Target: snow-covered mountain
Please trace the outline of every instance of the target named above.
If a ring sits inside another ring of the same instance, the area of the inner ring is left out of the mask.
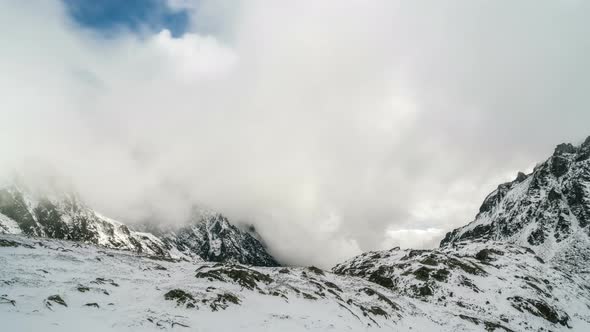
[[[0,189],[0,233],[22,233],[31,236],[56,238],[91,243],[105,247],[118,249],[129,250],[150,255],[169,256],[168,252],[165,248],[163,242],[152,234],[134,231],[127,226],[115,220],[103,216],[90,208],[74,194],[64,193],[40,194],[16,185],[10,185]]]
[[[590,331],[590,231],[590,138],[579,146],[560,144],[550,158],[537,166],[530,175],[519,174],[515,180],[501,185],[486,198],[474,221],[447,234],[440,247],[432,250],[390,250],[365,253],[335,266],[330,273],[314,267],[278,267],[256,233],[233,226],[220,214],[196,209],[187,225],[165,230],[153,226],[148,233],[104,231],[122,224],[101,216],[74,198],[36,200],[17,188],[0,191],[0,234],[0,250],[0,320],[8,330],[76,331],[82,325],[85,330],[149,331],[154,330],[243,331],[272,331],[333,330],[365,331],[375,329],[405,331]],[[160,247],[165,254],[157,254],[149,245]],[[33,238],[22,236],[19,232],[42,237]]]
[[[190,222],[186,225],[164,231],[152,227],[153,232],[164,242],[167,249],[174,249],[187,256],[197,256],[207,261],[216,262],[227,262],[258,266],[276,266],[280,265],[267,251],[258,234],[253,230],[241,229],[231,224],[226,217],[221,214],[201,209],[194,209]]]
[[[418,299],[437,306],[436,311],[445,311],[449,317],[457,316],[473,323],[473,329],[517,331],[577,330],[584,331],[590,330],[590,240],[590,137],[580,146],[559,144],[550,158],[537,166],[530,175],[519,173],[514,181],[502,184],[485,199],[474,221],[465,226],[448,233],[442,241],[439,250],[401,250],[397,248],[387,251],[366,253],[334,267],[332,272],[342,275],[358,276],[394,290],[398,294]]]
[[[279,266],[277,262],[268,252],[256,235],[230,224],[227,218],[220,214],[201,209],[195,209],[189,221],[184,225],[169,228],[165,231],[153,226],[147,231],[139,231],[129,226],[100,214],[87,205],[76,195],[71,193],[44,191],[33,191],[24,186],[11,184],[0,189],[0,233],[17,234],[22,233],[29,236],[54,238],[95,244],[106,248],[127,250],[149,255],[221,262],[235,262],[249,265],[264,266]]]
[[[481,241],[492,240],[506,242],[529,247],[545,260],[568,264],[577,269],[590,259],[590,136],[580,147],[569,144],[559,144],[549,159],[535,167],[534,171],[528,175],[520,173],[514,181],[502,184],[485,199],[474,221],[447,234],[440,244],[444,247],[450,246],[461,241]]]
[[[462,242],[453,247],[445,247],[433,250],[401,250],[397,248],[386,251],[366,253],[336,266],[332,270],[335,274],[361,277],[391,290],[399,296],[420,300],[419,307],[428,307],[433,316],[443,315],[447,319],[459,318],[465,320],[467,327],[457,330],[476,331],[550,331],[563,330],[586,331],[590,330],[590,284],[587,279],[587,275],[574,273],[545,261],[528,248],[500,242]]]

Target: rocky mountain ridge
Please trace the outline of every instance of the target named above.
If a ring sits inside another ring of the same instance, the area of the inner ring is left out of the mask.
[[[520,173],[515,180],[501,185],[485,199],[474,221],[447,234],[439,248],[430,250],[392,249],[361,254],[335,266],[330,272],[313,267],[273,267],[276,262],[265,250],[258,237],[231,225],[224,216],[213,213],[195,213],[190,225],[174,230],[153,230],[155,241],[168,255],[146,256],[130,247],[127,251],[101,249],[89,244],[45,238],[33,239],[16,235],[0,235],[0,273],[0,318],[19,328],[32,317],[39,327],[66,326],[67,331],[78,328],[68,319],[74,311],[84,322],[93,322],[98,329],[141,330],[167,330],[198,327],[205,331],[316,330],[365,330],[380,329],[409,331],[589,331],[590,326],[590,253],[588,217],[590,213],[590,141],[589,137],[580,147],[561,143],[547,161],[541,163],[528,175]],[[80,211],[63,202],[45,211],[29,198],[18,199],[11,193],[12,200],[0,196],[0,226],[7,233],[26,230],[50,238],[65,228],[45,222],[56,214],[75,230],[77,220],[67,211]],[[139,303],[129,303],[129,293]],[[130,230],[130,237],[143,235]],[[94,214],[106,223],[110,220]]]
[[[156,227],[151,227],[150,232],[137,230],[120,222],[104,216],[92,209],[74,194],[61,192],[56,194],[38,193],[19,185],[11,184],[0,189],[0,233],[17,234],[68,240],[94,244],[107,248],[133,251],[141,254],[175,258],[196,259],[219,262],[231,262],[262,266],[275,266],[280,265],[267,251],[264,245],[254,235],[231,224],[227,218],[221,214],[201,209],[194,209],[187,224],[169,229],[165,231]]]
[[[337,274],[361,277],[390,289],[401,295],[417,299],[472,322],[475,329],[514,331],[585,330],[590,328],[590,254],[589,228],[590,214],[590,137],[580,145],[559,144],[549,159],[537,165],[531,174],[519,173],[514,181],[502,184],[485,199],[474,221],[447,234],[437,250],[401,250],[397,248],[385,251],[365,253],[335,266],[332,271]]]
[[[590,175],[590,136],[579,147],[568,144],[559,144],[549,159],[535,167],[532,173],[527,175],[520,173],[514,181],[502,184],[485,199],[474,221],[447,234],[441,242],[442,247],[452,246],[462,241],[500,241],[529,247],[545,260],[554,260],[575,266],[590,260]]]

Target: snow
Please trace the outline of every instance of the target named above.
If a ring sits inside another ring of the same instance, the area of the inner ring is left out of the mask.
[[[316,287],[312,280],[317,282],[330,281],[354,291],[348,284],[379,289],[379,287],[357,278],[341,277],[326,273],[326,276],[302,277],[303,268],[293,269],[289,274],[279,273],[279,268],[256,268],[278,281],[267,287],[260,285],[263,292],[280,291],[285,293],[288,299],[246,289],[236,284],[195,278],[195,270],[212,268],[211,263],[156,261],[128,252],[102,249],[67,241],[30,239],[5,235],[1,238],[32,245],[36,248],[0,248],[0,293],[16,301],[16,305],[0,304],[0,320],[8,331],[36,330],[65,332],[70,331],[79,331],[82,326],[85,331],[158,331],[162,329],[172,329],[171,322],[176,322],[203,331],[258,331],[345,330],[362,331],[367,329],[367,324],[377,325],[362,315],[356,307],[350,306],[356,317],[340,306],[340,302],[328,296],[315,301],[305,299],[288,287],[295,287],[301,292],[312,293]],[[199,298],[210,298],[217,294],[229,292],[238,296],[242,302],[238,305],[231,305],[225,310],[213,311],[206,305],[198,303],[199,309],[182,308],[170,301],[165,301],[163,296],[168,290],[181,288]],[[59,294],[67,304],[68,308],[55,305],[49,310],[42,301],[53,294]],[[373,318],[380,326],[393,328],[397,323],[377,317]],[[92,283],[96,278],[113,279],[117,286],[107,283],[98,285]],[[99,308],[84,307],[85,303],[98,303]],[[89,287],[89,291],[82,293],[76,289],[80,286]],[[207,291],[207,287],[216,287],[213,291]],[[174,329],[184,329],[177,324]],[[156,269],[157,265],[167,270]]]
[[[3,214],[0,213],[0,235],[1,233],[14,234],[20,234],[21,230],[19,226],[15,221],[8,217]]]
[[[364,253],[334,267],[333,273],[305,267],[257,267],[229,264],[241,257],[271,264],[273,259],[259,242],[250,240],[249,235],[232,226],[222,215],[203,208],[195,208],[191,224],[179,229],[154,234],[136,231],[91,209],[72,195],[57,194],[49,197],[67,225],[81,219],[89,221],[90,234],[96,234],[96,245],[66,241],[21,236],[17,222],[0,213],[0,329],[10,331],[150,331],[173,330],[200,331],[368,331],[372,330],[419,331],[481,331],[493,329],[511,331],[590,331],[590,234],[584,218],[590,214],[590,161],[575,153],[555,156],[540,165],[528,176],[500,186],[486,198],[486,208],[469,224],[455,231],[446,246],[435,250],[392,250]],[[177,288],[191,296],[190,305],[165,299],[164,295]],[[32,215],[40,200],[14,186],[12,193],[21,193]],[[554,158],[567,162],[567,171],[552,169]],[[573,185],[581,185],[581,197],[566,197]],[[65,299],[67,307],[46,301],[53,294]],[[490,230],[464,238],[479,226],[495,225]],[[198,256],[208,255],[211,260],[225,259],[226,263],[205,262]],[[528,238],[539,231],[543,234],[540,240]],[[84,305],[95,303],[98,307]]]
[[[395,249],[387,251],[366,253],[342,264],[349,269],[357,268],[369,273],[383,266],[394,267],[392,277],[398,286],[389,289],[356,276],[342,275],[300,267],[280,268],[260,268],[181,260],[157,260],[127,251],[112,250],[68,241],[30,238],[12,235],[0,235],[0,240],[16,242],[33,247],[0,247],[0,295],[15,302],[14,306],[0,301],[0,320],[7,331],[143,331],[182,330],[191,331],[361,331],[381,330],[410,331],[485,331],[484,320],[500,324],[517,331],[529,328],[534,331],[541,329],[572,331],[588,331],[590,327],[590,294],[581,290],[586,284],[582,275],[572,275],[540,262],[525,248],[497,243],[473,243],[432,251],[420,251],[408,258],[410,251]],[[410,292],[411,286],[422,284],[409,272],[423,266],[423,259],[434,254],[440,259],[451,258],[470,264],[479,264],[486,274],[477,275],[465,274],[460,270],[452,269],[447,283],[432,284],[434,295],[427,297],[416,296]],[[512,296],[542,299],[570,315],[569,328],[515,309],[507,299]],[[222,269],[239,269],[261,273],[271,278],[271,282],[258,281],[255,288],[250,289],[226,277],[222,280],[197,277],[198,273],[213,273]],[[173,289],[181,289],[194,296],[196,308],[190,308],[164,299],[164,294]],[[209,304],[219,295],[228,293],[238,296],[240,304],[227,303],[227,307],[213,311]],[[472,257],[484,247],[503,251],[488,264],[480,263]],[[69,306],[52,305],[49,309],[44,302],[47,297],[58,294]],[[556,300],[549,301],[526,283],[532,282]],[[367,308],[378,307],[386,313],[387,317],[365,312],[361,308]],[[460,284],[466,276],[478,288],[479,292]],[[368,269],[361,268],[366,261],[375,265]],[[84,306],[88,303],[97,303],[99,308]],[[88,291],[80,292],[77,287],[88,287]],[[468,319],[482,320],[477,325]],[[97,278],[104,278],[105,282],[96,283]],[[391,306],[379,296],[391,300]],[[326,285],[335,285],[339,290],[331,288]],[[308,299],[304,293],[317,299]]]
[[[366,253],[334,267],[335,272],[366,277],[376,274],[394,281],[396,293],[422,300],[421,308],[426,310],[430,304],[436,307],[430,309],[433,313],[444,312],[447,316],[462,315],[499,324],[516,331],[527,329],[534,331],[544,329],[551,330],[590,331],[590,284],[583,274],[573,274],[564,267],[539,260],[535,253],[528,248],[497,242],[459,242],[455,246],[434,250],[415,251],[411,250],[394,250]],[[545,319],[516,309],[513,302],[515,297],[540,301],[552,307],[558,312],[565,312],[569,317],[568,326],[551,323]],[[474,257],[483,249],[495,251],[489,260],[479,260]],[[428,286],[432,291],[432,295],[424,296],[417,294],[416,287]],[[437,272],[444,270],[448,273],[446,278],[435,278]],[[428,276],[420,275],[420,271],[429,271]],[[580,262],[578,264],[588,267],[588,263]],[[478,269],[472,271],[469,267]],[[468,268],[463,270],[462,265]]]

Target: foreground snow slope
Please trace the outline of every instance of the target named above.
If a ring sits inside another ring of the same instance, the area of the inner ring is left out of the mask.
[[[410,300],[398,297],[383,287],[355,277],[339,276],[313,268],[248,268],[243,266],[168,260],[157,260],[129,252],[103,249],[89,245],[66,241],[28,238],[10,235],[0,235],[0,320],[4,331],[102,331],[106,330],[125,331],[183,330],[190,331],[265,331],[342,330],[361,331],[379,327],[409,330],[417,324],[427,329],[436,329],[433,321]],[[456,319],[458,326],[465,323]]]
[[[397,248],[386,251],[365,253],[334,267],[332,272],[343,275],[359,276],[388,288],[398,295],[420,300],[424,308],[426,302],[435,306],[433,313],[443,312],[447,317],[458,316],[491,330],[510,331],[555,331],[559,330],[580,331],[590,331],[590,284],[587,273],[572,273],[558,265],[545,261],[528,248],[499,242],[472,242],[458,243],[454,246],[433,250],[401,250]]]
[[[0,235],[0,321],[5,331],[158,331],[162,330],[211,331],[356,331],[379,330],[412,331],[499,331],[550,330],[589,331],[588,291],[579,288],[589,286],[581,282],[582,277],[567,274],[543,264],[523,247],[512,247],[491,255],[484,264],[471,256],[486,245],[476,244],[455,251],[419,252],[394,250],[360,256],[335,268],[337,275],[314,268],[256,267],[155,258],[126,251],[110,250],[69,241],[30,238],[14,235]],[[544,300],[557,316],[535,314],[535,303],[528,300]],[[419,292],[424,285],[430,286],[430,295]],[[461,264],[472,264],[474,270],[481,268],[485,273],[476,272]],[[454,256],[462,263],[444,261]],[[383,281],[387,278],[396,281],[394,285]],[[448,274],[434,272],[447,268]],[[427,277],[421,267],[428,267]]]

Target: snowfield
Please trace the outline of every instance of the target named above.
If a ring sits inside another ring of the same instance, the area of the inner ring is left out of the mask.
[[[570,275],[540,261],[531,251],[521,247],[478,243],[432,251],[391,250],[364,254],[334,268],[337,274],[310,267],[250,267],[239,265],[167,259],[61,240],[30,238],[18,235],[0,235],[0,319],[3,331],[158,331],[167,330],[190,331],[355,331],[383,330],[390,331],[558,331],[590,331],[589,287],[583,276]],[[557,316],[536,313],[535,303],[542,300]],[[479,259],[474,256],[483,249],[492,247],[495,251]],[[433,294],[424,294],[419,288],[427,285]],[[448,274],[435,271],[447,269]]]
[[[399,318],[410,314],[420,316],[413,302],[403,299],[398,299],[386,289],[356,277],[342,277],[313,268],[249,268],[244,266],[164,260],[123,251],[110,250],[68,241],[24,238],[19,236],[1,235],[0,260],[0,319],[4,331],[149,331],[172,330],[201,331],[297,331],[307,330],[362,331],[373,328],[410,330],[420,321],[420,326],[435,328],[435,324],[424,316],[410,321]],[[181,290],[191,298],[186,301],[179,299],[166,300],[165,295],[172,290]],[[234,280],[225,275],[213,273],[220,271],[246,271]],[[65,302],[64,306],[47,299],[56,294]],[[389,303],[380,299],[381,294],[396,301]],[[364,294],[363,289],[370,289],[373,295]],[[222,280],[207,276],[221,275]]]

